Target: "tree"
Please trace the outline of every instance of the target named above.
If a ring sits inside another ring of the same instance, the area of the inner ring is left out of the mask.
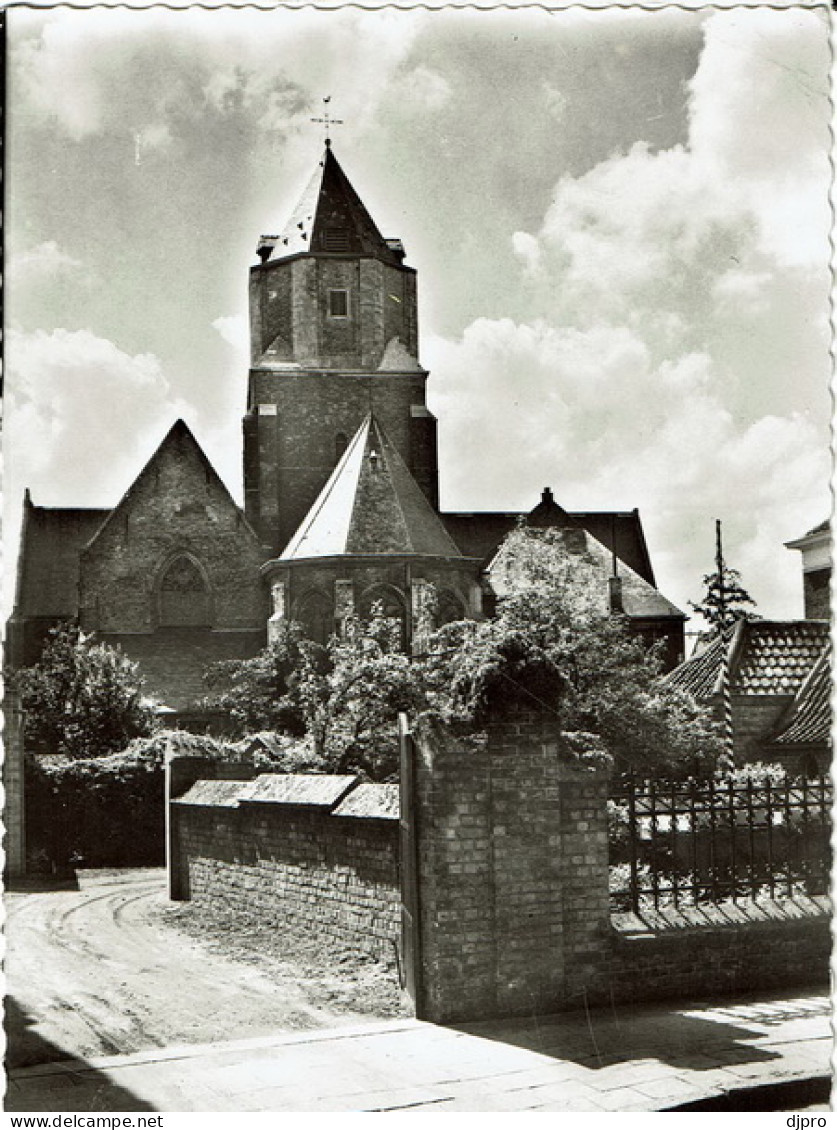
[[[728,567],[721,561],[721,568],[704,576],[702,580],[705,590],[703,600],[699,603],[689,602],[691,608],[703,617],[709,626],[709,635],[714,638],[721,632],[727,634],[739,620],[750,620],[759,618],[755,611],[756,603],[742,585],[739,570]]]
[[[401,627],[398,620],[385,617],[381,605],[376,605],[370,618],[351,617],[345,623],[342,635],[333,637],[328,644],[326,666],[311,647],[303,648],[303,663],[298,673],[295,693],[316,751],[335,772],[359,772],[377,781],[397,779],[398,763],[397,718],[401,711],[417,713],[425,707],[426,699],[421,670],[401,649]]]
[[[262,730],[271,730],[299,736],[305,733],[306,728],[297,697],[293,691],[295,674],[302,664],[303,645],[307,646],[302,629],[295,623],[283,622],[275,639],[263,650],[251,659],[221,661],[209,667],[204,676],[211,692],[202,703],[205,710],[224,712],[231,721],[234,733],[241,735]],[[309,662],[314,665],[314,656],[310,655]]]
[[[500,559],[509,584],[509,594],[500,600],[494,620],[450,624],[435,634],[424,663],[431,707],[453,725],[479,727],[512,707],[527,705],[553,712],[563,738],[565,756],[591,762],[614,757],[622,766],[648,772],[689,771],[697,764],[712,765],[720,750],[717,729],[708,712],[663,677],[657,655],[631,633],[626,617],[609,613],[602,577],[584,557],[567,551],[558,532],[519,528],[506,537]]]
[[[370,618],[348,617],[341,635],[332,637],[324,647],[305,638],[302,627],[286,622],[278,639],[256,657],[215,665],[206,675],[216,692],[205,701],[207,708],[227,710],[239,734],[266,729],[295,736],[305,736],[311,747],[310,764],[328,772],[359,772],[374,780],[393,779],[398,767],[397,718],[399,711],[422,709],[424,702],[419,671],[401,649],[399,621],[385,617],[378,605]]]
[[[24,738],[31,751],[43,754],[58,754],[73,758],[101,757],[123,749],[133,738],[151,733],[154,721],[153,709],[142,698],[143,683],[137,666],[119,650],[85,637],[75,625],[67,623],[50,631],[40,659],[36,664],[17,673],[14,682],[24,713]]]

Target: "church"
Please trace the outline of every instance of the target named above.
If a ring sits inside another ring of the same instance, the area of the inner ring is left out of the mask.
[[[281,234],[261,236],[249,280],[251,358],[243,430],[244,507],[237,505],[184,421],[176,421],[123,497],[110,510],[40,507],[26,492],[14,611],[7,627],[7,661],[13,669],[36,662],[48,629],[68,619],[135,659],[160,710],[187,725],[205,691],[203,672],[210,663],[257,654],[285,618],[300,622],[311,637],[324,642],[350,614],[367,614],[376,602],[401,623],[404,647],[411,647],[414,625],[488,616],[500,595],[491,570],[506,534],[521,520],[538,529],[553,528],[569,551],[587,558],[601,577],[602,599],[648,641],[663,641],[667,667],[683,659],[684,614],[658,591],[638,512],[567,512],[546,487],[529,512],[442,513],[439,504],[436,420],[425,403],[428,374],[419,360],[416,275],[400,240],[382,235],[327,142],[313,175]]]

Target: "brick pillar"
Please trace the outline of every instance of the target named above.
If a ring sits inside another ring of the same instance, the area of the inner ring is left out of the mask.
[[[421,959],[419,1015],[437,1022],[550,1012],[576,1006],[599,995],[607,961],[609,921],[606,812],[607,782],[603,772],[571,768],[561,759],[554,721],[537,714],[520,714],[508,721],[490,726],[486,741],[462,743],[439,737],[418,736],[416,787]]]
[[[17,697],[13,690],[7,685],[5,689],[5,700],[3,706],[3,737],[4,755],[2,776],[4,793],[3,821],[4,825],[3,846],[5,856],[4,871],[7,878],[23,876],[26,870],[23,717]]]

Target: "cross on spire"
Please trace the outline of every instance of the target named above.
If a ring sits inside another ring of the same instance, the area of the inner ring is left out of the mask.
[[[328,105],[332,99],[330,95],[323,99],[323,102],[326,106],[323,117],[312,117],[310,120],[315,123],[324,125],[325,129],[325,144],[328,148],[331,143],[331,139],[329,135],[330,126],[337,124],[344,124],[343,120],[330,117]]]

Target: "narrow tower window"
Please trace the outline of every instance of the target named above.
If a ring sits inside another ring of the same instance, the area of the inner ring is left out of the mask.
[[[348,291],[344,289],[331,289],[328,293],[328,309],[330,317],[339,318],[348,318]]]

